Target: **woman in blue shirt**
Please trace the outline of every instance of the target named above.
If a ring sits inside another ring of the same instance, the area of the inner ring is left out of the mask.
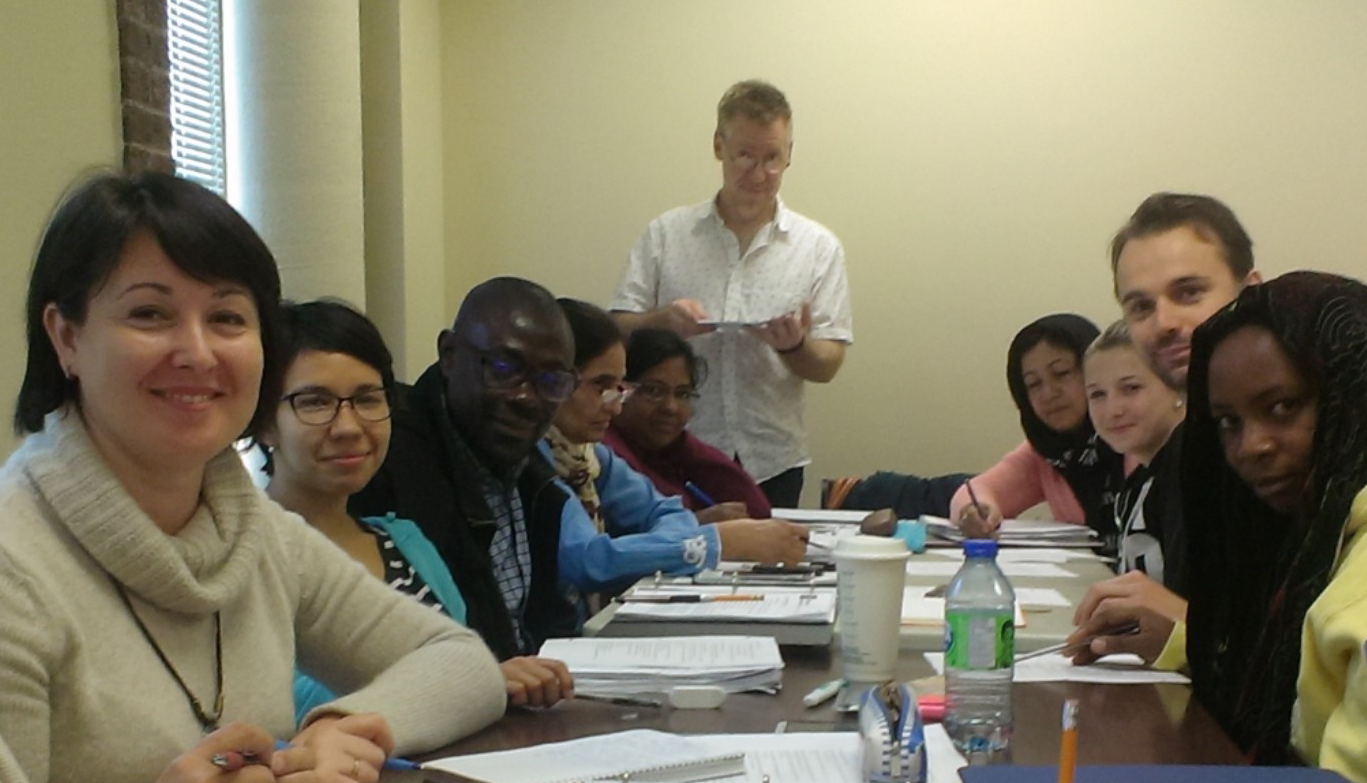
[[[807,531],[804,526],[781,520],[738,519],[700,526],[692,513],[684,508],[679,498],[661,495],[651,482],[600,442],[630,388],[623,380],[626,370],[624,338],[612,319],[600,308],[578,300],[560,299],[560,303],[573,332],[579,385],[558,411],[542,449],[582,506],[567,505],[562,523],[559,562],[562,579],[582,591],[619,589],[636,578],[659,571],[671,574],[689,574],[715,566],[720,559],[795,563],[805,558]]]

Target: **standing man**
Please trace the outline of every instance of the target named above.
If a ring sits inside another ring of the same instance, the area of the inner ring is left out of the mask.
[[[1192,332],[1204,321],[1235,299],[1244,286],[1262,282],[1254,264],[1251,240],[1233,212],[1219,200],[1203,195],[1156,193],[1144,201],[1111,241],[1111,259],[1115,292],[1133,339],[1146,355],[1157,373],[1173,388],[1185,393]],[[1149,495],[1161,513],[1156,519],[1144,519],[1162,543],[1165,563],[1163,585],[1137,571],[1092,586],[1074,615],[1078,628],[1068,640],[1072,642],[1135,621],[1141,626],[1139,635],[1101,638],[1075,657],[1083,663],[1113,652],[1133,652],[1168,669],[1185,660],[1185,632],[1187,572],[1186,542],[1181,495],[1181,424],[1150,465],[1155,478]]]
[[[775,507],[796,507],[800,500],[804,466],[810,463],[802,415],[805,382],[829,383],[840,367],[853,332],[842,246],[827,228],[786,208],[777,193],[792,156],[792,112],[782,91],[763,81],[744,81],[730,87],[720,100],[712,151],[722,167],[722,187],[714,197],[700,204],[673,209],[652,221],[631,252],[626,273],[609,307],[625,333],[641,327],[665,328],[691,339],[713,371],[689,428],[697,437],[740,460]]]

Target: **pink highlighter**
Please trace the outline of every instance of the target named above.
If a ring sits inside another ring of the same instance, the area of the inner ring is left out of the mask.
[[[943,694],[918,696],[917,701],[923,722],[941,721],[945,713],[945,698]]]

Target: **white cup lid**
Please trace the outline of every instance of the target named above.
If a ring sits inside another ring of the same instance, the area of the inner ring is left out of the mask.
[[[833,554],[838,559],[842,558],[886,560],[905,559],[910,555],[906,545],[901,539],[888,537],[857,534],[857,535],[840,537],[837,541]]]

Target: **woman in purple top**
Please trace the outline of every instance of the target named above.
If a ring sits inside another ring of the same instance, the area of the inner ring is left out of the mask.
[[[706,364],[683,338],[666,330],[642,329],[634,331],[628,340],[626,381],[636,385],[603,440],[634,469],[650,478],[661,494],[681,496],[685,505],[704,522],[747,517],[765,520],[773,515],[770,504],[754,480],[736,460],[686,432],[697,390],[706,377]]]

